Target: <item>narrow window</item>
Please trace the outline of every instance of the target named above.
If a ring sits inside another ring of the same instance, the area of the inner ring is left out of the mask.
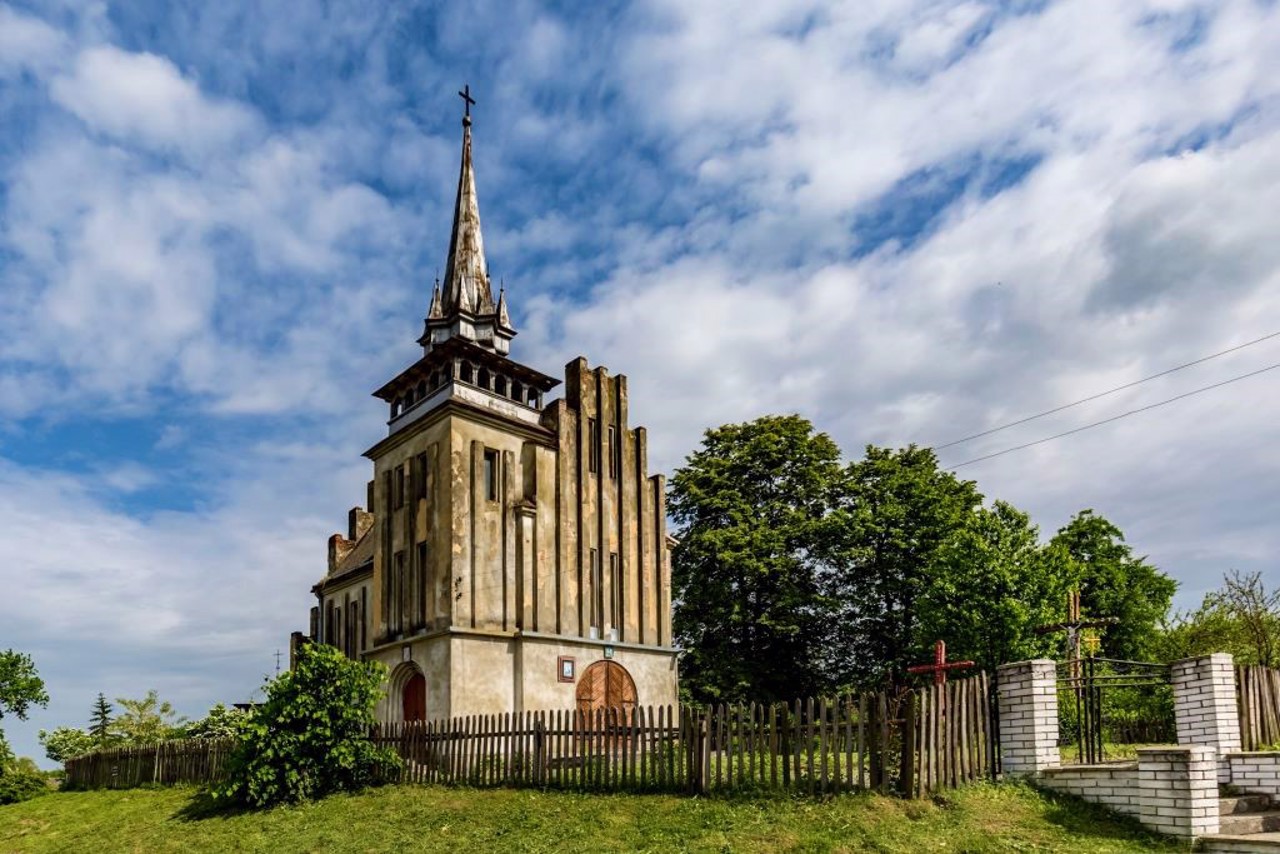
[[[330,639],[330,644],[336,647],[341,647],[341,606],[334,604],[331,608],[331,621],[332,635]]]
[[[511,395],[512,399],[522,403],[526,402],[524,385],[517,381],[513,381],[511,389]]]
[[[616,479],[619,473],[620,445],[617,440],[616,431],[614,426],[609,426],[607,431],[609,447],[609,476]]]
[[[463,382],[470,384],[473,384],[473,373],[471,364],[467,362],[463,362],[459,370],[459,379]]]
[[[397,465],[393,473],[392,502],[392,510],[400,509],[404,505],[405,491],[405,482],[404,469],[402,465]]]
[[[394,556],[394,578],[393,607],[394,631],[403,631],[404,625],[404,613],[407,596],[405,572],[405,551],[397,551]]]
[[[357,621],[358,617],[358,603],[354,602],[349,602],[347,609],[347,627],[344,647],[347,657],[355,660],[357,653],[356,649],[358,637]]]
[[[507,380],[505,376],[497,375],[494,380],[494,391],[498,394],[505,397],[507,394]]]
[[[417,550],[417,567],[419,578],[418,584],[419,592],[418,600],[416,604],[418,612],[418,625],[425,625],[428,617],[426,605],[428,598],[427,592],[430,584],[430,578],[427,543],[418,543]]]
[[[485,449],[483,460],[483,487],[486,500],[493,501],[498,500],[498,450]]]
[[[487,390],[491,388],[490,372],[487,368],[481,367],[478,372],[477,377],[477,385]]]
[[[590,575],[592,588],[591,597],[591,627],[596,628],[602,628],[603,604],[603,595],[600,563],[598,550],[590,549]]]
[[[598,473],[600,464],[600,438],[598,422],[595,418],[590,418],[588,426],[588,441],[589,471],[592,473]]]
[[[362,586],[360,593],[360,648],[362,651],[367,649],[367,625],[368,621],[367,616],[367,588]]]
[[[417,475],[415,482],[415,500],[418,500],[427,498],[427,487],[428,467],[427,456],[424,452],[416,456]]]
[[[622,589],[618,554],[611,552],[609,557],[611,586],[610,587],[610,604],[611,624],[620,637],[622,622]]]
[[[309,638],[314,642],[319,641],[319,631],[320,613],[318,607],[314,606],[310,608],[310,627]]]

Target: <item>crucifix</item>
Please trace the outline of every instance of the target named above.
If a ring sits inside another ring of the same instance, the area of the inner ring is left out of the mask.
[[[464,100],[465,105],[464,122],[470,124],[470,107],[476,103],[475,99],[470,95],[469,88],[469,83],[457,94]]]
[[[1081,648],[1084,629],[1104,628],[1119,622],[1115,617],[1089,620],[1082,619],[1080,605],[1080,590],[1068,592],[1067,602],[1068,606],[1068,617],[1064,622],[1040,626],[1036,630],[1037,634],[1047,634],[1061,631],[1065,633],[1072,679],[1079,679],[1079,666],[1082,654]]]
[[[945,685],[948,670],[973,667],[976,663],[970,660],[950,662],[946,662],[946,646],[944,641],[940,639],[935,642],[934,649],[934,660],[932,664],[917,665],[908,667],[907,672],[913,674],[933,673],[934,685]]]
[[[278,648],[275,652],[276,666],[276,675],[278,676],[280,672],[281,651]]]

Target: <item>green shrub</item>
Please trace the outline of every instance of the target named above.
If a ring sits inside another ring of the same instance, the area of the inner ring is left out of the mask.
[[[48,783],[42,773],[25,768],[11,767],[0,772],[0,805],[16,803],[27,800],[51,791]]]
[[[350,661],[335,648],[324,645],[306,645],[299,650],[296,667],[267,684],[265,702],[254,710],[240,728],[240,742],[229,759],[227,781],[213,789],[214,798],[258,807],[306,800],[341,791],[354,791],[385,780],[399,765],[400,760],[390,748],[376,746],[368,737],[387,671],[380,663]]]

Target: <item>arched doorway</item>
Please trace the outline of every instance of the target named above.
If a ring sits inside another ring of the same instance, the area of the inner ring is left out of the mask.
[[[593,712],[598,709],[621,709],[629,711],[635,708],[637,701],[637,694],[634,681],[626,669],[616,662],[607,660],[593,663],[583,673],[576,690],[576,700],[578,711],[585,713]]]
[[[414,672],[405,683],[402,692],[403,721],[424,721],[426,719],[426,688],[424,676],[420,673]]]

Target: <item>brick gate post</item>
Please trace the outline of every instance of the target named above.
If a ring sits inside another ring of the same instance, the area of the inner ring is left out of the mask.
[[[1048,768],[1059,767],[1061,763],[1058,742],[1058,710],[1055,662],[1041,659],[1000,665],[997,669],[997,684],[1001,765],[1006,776],[1030,776]]]

